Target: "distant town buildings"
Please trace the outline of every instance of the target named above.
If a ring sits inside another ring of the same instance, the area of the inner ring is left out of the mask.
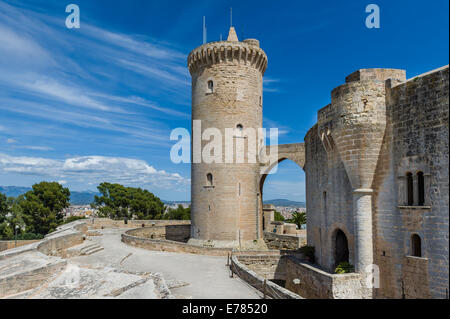
[[[63,213],[64,217],[77,216],[83,217],[87,217],[96,216],[98,212],[98,210],[91,208],[90,205],[72,205],[67,208],[63,210]]]
[[[275,210],[279,212],[285,219],[291,219],[293,214],[297,212],[302,213],[300,212],[306,213],[306,208],[304,207],[296,207],[288,206],[290,207],[282,206],[275,206]]]

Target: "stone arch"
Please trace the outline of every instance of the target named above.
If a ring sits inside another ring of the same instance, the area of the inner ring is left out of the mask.
[[[339,263],[344,262],[350,262],[350,254],[348,237],[347,236],[343,230],[339,228],[337,228],[333,231],[332,236],[332,246],[334,262],[334,267],[336,267]]]
[[[291,160],[299,166],[304,170],[305,160],[305,152],[304,143],[296,143],[294,144],[287,144],[277,145],[278,150],[276,154],[272,154],[274,146],[268,146],[262,149],[260,157],[266,160],[270,164],[261,166],[261,171],[259,183],[259,188],[261,201],[262,203],[262,192],[265,180],[266,180],[267,176],[273,168],[283,161],[287,160]],[[266,154],[269,153],[269,155]]]
[[[284,144],[273,146],[267,146],[262,148],[260,155],[261,162],[267,163],[266,165],[262,164],[261,167],[261,176],[269,174],[272,169],[281,162],[287,159],[291,160],[297,164],[303,169],[305,165],[305,150],[304,143],[296,143],[292,144]],[[275,148],[277,149],[275,153]]]
[[[277,149],[276,153],[273,146],[267,146],[262,149],[260,155],[260,159],[262,159],[262,162],[269,163],[266,165],[261,165],[260,171],[259,186],[259,220],[261,221],[259,224],[259,230],[262,231],[263,227],[263,190],[264,184],[268,174],[270,173],[272,169],[282,162],[286,160],[290,160],[297,164],[300,168],[304,170],[305,160],[305,152],[304,143],[297,143],[293,144],[286,144],[276,145]]]
[[[323,265],[326,266],[329,271],[333,272],[336,267],[335,264],[335,244],[336,234],[338,230],[342,231],[345,235],[347,240],[348,245],[349,259],[349,263],[354,265],[355,259],[355,248],[354,250],[355,240],[354,235],[350,232],[347,224],[340,222],[334,222],[328,227],[326,232],[324,232],[323,236],[323,252],[321,257],[323,261]]]

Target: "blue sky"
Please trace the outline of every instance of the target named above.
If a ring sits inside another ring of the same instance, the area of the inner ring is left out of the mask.
[[[381,67],[406,69],[408,78],[448,64],[449,48],[449,3],[445,0],[420,1],[257,1],[161,1],[110,1],[78,0],[66,3],[60,0],[0,1],[0,185],[29,186],[44,179],[59,181],[73,190],[94,190],[101,181],[119,182],[126,185],[144,187],[166,200],[186,200],[190,198],[190,164],[173,164],[168,156],[173,142],[169,140],[170,131],[177,127],[190,128],[190,78],[186,65],[186,56],[202,42],[202,17],[206,16],[209,42],[219,40],[220,35],[226,36],[229,25],[229,7],[233,6],[233,23],[240,38],[258,38],[269,59],[264,88],[264,128],[276,127],[280,129],[279,143],[301,142],[306,132],[315,123],[317,110],[329,103],[331,89],[343,83],[347,75],[360,68]],[[282,162],[277,173],[267,177],[264,190],[264,199],[281,198],[304,200],[304,174],[293,162]],[[66,29],[65,6],[75,2],[81,10],[81,29]],[[365,28],[365,6],[376,3],[381,9],[381,29]]]

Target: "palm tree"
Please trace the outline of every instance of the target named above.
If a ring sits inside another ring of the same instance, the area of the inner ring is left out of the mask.
[[[303,224],[306,224],[306,213],[302,212],[295,212],[294,214],[293,212],[292,218],[288,221],[291,223],[293,223],[297,225],[300,230]]]

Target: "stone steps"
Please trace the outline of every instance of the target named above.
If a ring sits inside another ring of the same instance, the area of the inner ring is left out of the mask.
[[[90,255],[100,251],[104,249],[104,248],[98,245],[94,245],[96,246],[91,247],[88,249],[82,251],[81,254],[84,255]]]
[[[96,243],[89,240],[86,240],[85,242],[79,245],[69,248],[67,252],[68,252],[68,256],[72,257],[79,256],[85,256],[93,254],[104,249],[103,247]]]

